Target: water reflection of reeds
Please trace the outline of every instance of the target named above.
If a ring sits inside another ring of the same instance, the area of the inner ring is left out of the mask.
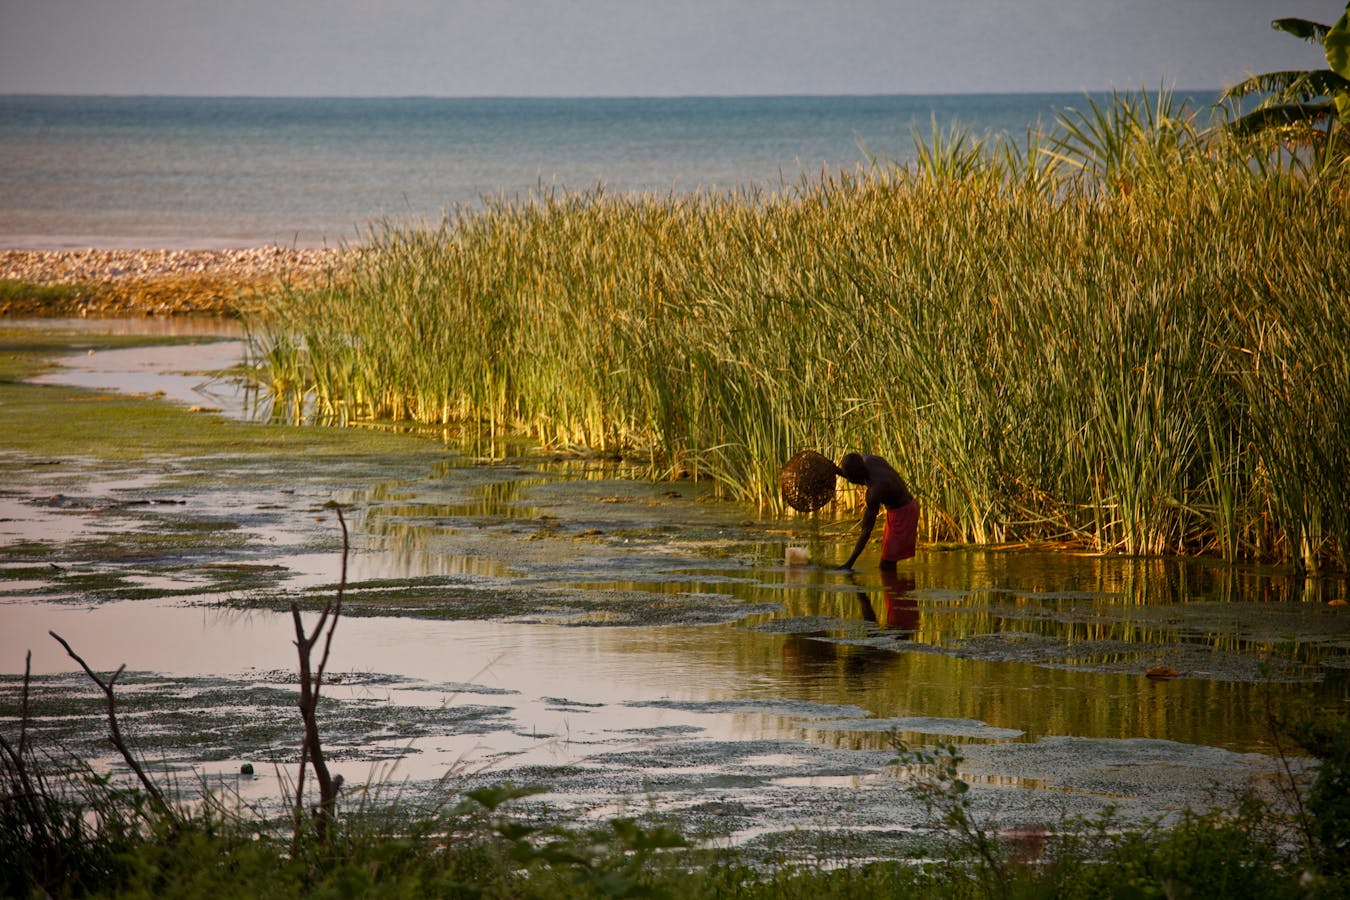
[[[1096,673],[1029,666],[1017,663],[964,659],[937,654],[868,654],[864,648],[839,647],[831,658],[827,644],[813,652],[810,665],[793,684],[791,667],[783,672],[790,688],[804,701],[857,703],[882,718],[935,714],[1025,732],[1019,741],[1033,741],[1043,736],[1068,735],[1108,738],[1153,738],[1253,750],[1269,739],[1259,715],[1264,685],[1184,679],[1155,684],[1139,674]],[[886,750],[893,747],[891,736],[883,731],[820,730],[810,720],[767,716],[745,724],[764,736],[819,741],[838,748]],[[959,730],[950,735],[908,733],[901,736],[918,745],[944,739],[960,743],[985,739],[962,737]],[[742,666],[778,670],[771,658],[741,660]]]
[[[1052,639],[1067,659],[1075,647],[1120,645],[1120,653],[1134,653],[1129,647],[1158,652],[1169,646],[1203,647],[1212,651],[1315,666],[1325,658],[1339,658],[1343,653],[1334,638],[1344,630],[1334,613],[1315,610],[1293,614],[1282,604],[1250,604],[1245,601],[1206,602],[1203,609],[1188,609],[1185,601],[1166,608],[1156,604],[1141,608],[1111,597],[1092,599],[1018,595],[1000,591],[976,591],[957,601],[924,599],[921,590],[914,599],[913,624],[905,626],[907,638],[917,643],[954,650],[977,637],[1010,633]],[[789,617],[820,617],[862,621],[870,608],[884,608],[888,603],[885,590],[863,591],[861,597],[833,592],[787,591],[781,597]],[[1101,666],[1115,661],[1109,653],[1096,659]],[[1252,637],[1263,632],[1279,633],[1280,637]],[[878,625],[883,628],[896,626],[883,620]]]

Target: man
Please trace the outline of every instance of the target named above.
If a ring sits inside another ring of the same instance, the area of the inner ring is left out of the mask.
[[[850,557],[840,568],[849,570],[863,551],[871,535],[880,508],[884,505],[887,510],[880,567],[884,569],[894,569],[898,561],[914,557],[919,507],[904,481],[892,466],[879,456],[850,453],[843,457],[837,467],[838,474],[851,483],[865,487],[865,511],[861,525],[861,533]]]

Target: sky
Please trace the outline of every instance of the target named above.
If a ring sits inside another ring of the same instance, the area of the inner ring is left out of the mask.
[[[1346,10],[1333,0],[816,0],[305,0],[0,0],[0,93],[360,96],[635,96],[1086,91],[1146,88],[1217,89],[1257,72],[1326,65],[1319,48],[1269,28],[1270,19],[1292,15],[1331,24]]]

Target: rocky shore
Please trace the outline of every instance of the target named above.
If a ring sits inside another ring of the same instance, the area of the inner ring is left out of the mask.
[[[341,265],[344,251],[328,248],[294,248],[268,246],[242,249],[218,250],[128,250],[94,249],[40,251],[0,250],[0,281],[5,285],[0,297],[0,315],[175,315],[188,314],[237,315],[255,301],[259,293],[287,281],[294,284],[317,281]]]

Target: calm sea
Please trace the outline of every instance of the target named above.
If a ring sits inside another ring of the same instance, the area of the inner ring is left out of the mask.
[[[782,187],[827,170],[851,169],[871,157],[902,161],[912,156],[913,134],[956,125],[977,134],[1000,132],[1021,136],[1029,126],[1052,124],[1057,110],[1088,105],[1083,94],[577,99],[341,99],[0,96],[0,247],[225,247],[266,243],[309,245],[359,240],[371,224],[387,217],[404,221],[438,221],[444,212],[494,196],[519,197],[542,188],[659,193]]]

